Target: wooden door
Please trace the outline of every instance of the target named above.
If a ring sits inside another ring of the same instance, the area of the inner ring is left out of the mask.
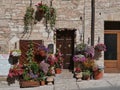
[[[115,73],[120,72],[120,31],[116,30],[106,30],[104,36],[104,43],[105,43],[107,47],[107,50],[104,54],[105,63],[104,61],[105,64],[105,72],[111,73]]]
[[[74,32],[76,31],[72,30],[66,30],[62,31],[57,31],[56,42],[56,48],[60,49],[63,55],[64,59],[64,63],[63,68],[66,69],[73,69],[74,65],[72,58],[73,57],[74,49]]]
[[[20,58],[20,62],[19,60],[20,64],[27,63],[27,59],[26,61],[27,57],[27,55],[26,54],[28,50],[28,46],[30,43],[32,41],[34,48],[33,46],[34,51],[34,55],[35,53],[37,56],[38,51],[37,53],[39,45],[44,43],[42,42],[44,41],[40,40],[20,40],[20,49],[22,53]],[[33,59],[36,61],[38,61],[36,57]]]

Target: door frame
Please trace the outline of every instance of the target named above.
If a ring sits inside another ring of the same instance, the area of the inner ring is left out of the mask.
[[[105,29],[104,34],[117,34],[117,60],[104,60],[105,70],[105,72],[110,73],[119,73],[120,71],[120,53],[119,55],[120,51],[120,30],[106,30]]]

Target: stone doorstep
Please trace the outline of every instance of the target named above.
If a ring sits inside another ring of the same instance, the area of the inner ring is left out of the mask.
[[[0,81],[6,81],[7,80],[7,76],[0,76]]]

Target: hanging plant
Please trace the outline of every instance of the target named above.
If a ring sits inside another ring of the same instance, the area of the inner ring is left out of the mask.
[[[46,28],[48,27],[47,24],[49,24],[51,29],[53,29],[54,25],[55,25],[56,17],[56,13],[55,9],[51,6],[50,7],[45,4],[41,4],[43,3],[41,2],[36,5],[37,9],[37,13],[40,14],[36,17],[37,21],[40,21],[42,16],[43,17],[45,18],[45,22]],[[39,16],[39,17],[38,18],[38,16]]]
[[[26,12],[24,18],[24,33],[27,33],[29,29],[29,26],[32,26],[34,18],[33,17],[34,10],[30,5],[28,8],[27,6]]]

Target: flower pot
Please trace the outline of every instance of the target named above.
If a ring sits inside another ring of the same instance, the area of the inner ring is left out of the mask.
[[[61,72],[61,68],[56,68],[55,71],[56,74],[60,74]]]
[[[81,79],[82,77],[82,72],[78,73],[75,73],[76,80],[77,79]]]
[[[45,55],[46,57],[46,52],[44,50],[40,50],[40,56],[44,57]]]
[[[28,80],[30,81],[20,81],[20,83],[19,83],[21,88],[34,87],[40,86],[40,85],[38,81]]]
[[[94,70],[93,78],[96,80],[101,79],[103,76],[103,71],[97,71],[99,70],[95,71]]]
[[[90,75],[83,75],[82,80],[90,80]]]
[[[10,56],[9,58],[9,62],[11,65],[15,65],[18,64],[19,60],[19,56]]]
[[[42,86],[45,85],[45,81],[40,81],[40,85]]]
[[[54,76],[48,76],[46,81],[47,81],[48,86],[49,85],[52,85],[54,82]]]

